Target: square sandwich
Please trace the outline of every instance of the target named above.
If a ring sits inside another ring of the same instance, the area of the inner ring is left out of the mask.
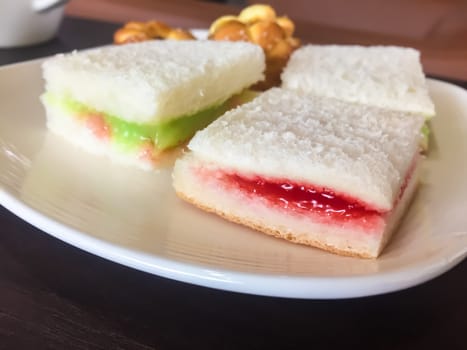
[[[261,49],[253,44],[240,42],[186,41],[151,41],[120,46],[111,46],[56,56],[45,61],[43,67],[46,91],[41,98],[47,112],[47,125],[51,130],[91,152],[106,155],[112,159],[146,168],[153,168],[165,152],[185,142],[199,129],[203,128],[229,108],[229,99],[263,78],[264,55]]]
[[[421,157],[419,153],[420,129],[424,122],[423,116],[342,101],[333,98],[307,95],[275,87],[250,102],[230,111],[196,134],[188,145],[188,152],[176,162],[173,174],[173,184],[178,196],[200,208],[267,234],[294,242],[320,248],[337,254],[374,258],[380,254],[401,218],[416,188]]]

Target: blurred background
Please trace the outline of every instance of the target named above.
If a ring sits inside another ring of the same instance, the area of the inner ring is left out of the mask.
[[[217,17],[228,14],[238,14],[241,8],[252,3],[266,3],[272,5],[278,14],[288,16],[296,23],[296,34],[305,43],[330,43],[371,45],[378,44],[388,44],[414,47],[422,51],[422,60],[427,71],[432,75],[467,80],[467,0],[287,0],[267,0],[261,1],[241,0],[76,0],[71,0],[65,9],[68,15],[121,23],[133,20],[149,20],[154,19],[164,21],[171,25],[189,28],[207,28]],[[197,9],[194,15],[193,8]]]
[[[358,37],[363,36],[358,32],[385,34],[388,39],[410,41],[430,40],[431,44],[441,48],[450,48],[454,46],[461,46],[467,49],[467,0],[305,0],[268,0],[262,1],[240,0],[127,0],[72,0],[67,7],[68,13],[112,21],[123,22],[131,20],[155,19],[153,17],[164,17],[171,21],[173,26],[182,23],[186,25],[186,18],[193,17],[192,24],[202,23],[194,18],[205,18],[198,12],[195,17],[189,12],[185,11],[184,7],[192,9],[192,4],[198,2],[200,10],[208,6],[215,9],[205,14],[210,20],[214,20],[213,16],[225,14],[229,10],[233,13],[238,13],[239,9],[253,3],[266,3],[272,5],[279,14],[286,14],[297,22],[297,30],[307,37],[316,38],[311,31],[307,30],[310,25],[326,26],[331,32],[333,28],[350,30]],[[178,9],[178,16],[173,16],[174,9]]]

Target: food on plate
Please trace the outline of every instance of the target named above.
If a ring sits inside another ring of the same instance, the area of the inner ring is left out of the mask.
[[[306,45],[295,51],[292,55],[282,74],[282,87],[310,94],[336,98],[347,101],[424,115],[428,120],[435,115],[435,108],[430,96],[420,60],[420,53],[416,49],[391,46],[372,46],[368,47],[347,45]],[[425,136],[422,142],[424,150],[428,145],[428,127],[424,124],[423,131]]]
[[[195,39],[194,35],[189,31],[184,29],[171,27],[163,22],[157,21],[140,22],[138,21],[131,21],[126,23],[123,27],[118,29],[114,34],[114,44],[123,44],[151,40],[162,39],[185,40],[191,40]]]
[[[280,75],[292,52],[300,46],[300,40],[294,36],[295,24],[286,16],[278,17],[274,9],[268,5],[257,4],[246,7],[242,10],[238,16],[228,15],[223,16],[214,21],[209,28],[209,38],[213,40],[244,41],[248,41],[256,44],[262,47],[265,53],[266,59],[266,79],[255,86],[263,90],[280,84]]]
[[[47,113],[47,125],[49,129],[91,152],[110,156],[114,160],[137,165],[147,169],[153,167],[166,152],[186,141],[199,129],[204,127],[231,107],[229,99],[264,77],[264,54],[258,46],[244,42],[184,41],[147,41],[141,43],[113,46],[56,56],[45,61],[43,67],[46,91],[41,98]]]
[[[250,102],[230,111],[196,134],[188,144],[188,151],[176,161],[173,173],[173,185],[179,197],[209,212],[215,213],[231,221],[245,225],[262,232],[294,242],[317,247],[338,254],[370,258],[378,256],[393,233],[416,188],[421,157],[419,150],[420,128],[425,119],[420,115],[407,116],[406,112],[394,111],[317,96],[306,96],[291,90],[272,88]]]

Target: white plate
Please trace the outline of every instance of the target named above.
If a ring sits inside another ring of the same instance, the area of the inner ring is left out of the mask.
[[[38,99],[43,89],[39,60],[0,68],[0,203],[18,216],[55,237],[94,254],[139,270],[182,281],[215,288],[262,295],[307,298],[343,298],[378,294],[413,286],[441,274],[461,261],[467,254],[467,168],[465,160],[467,153],[467,91],[446,83],[430,80],[429,85],[439,115],[433,120],[433,146],[424,166],[423,182],[396,236],[379,259],[369,260],[341,257],[273,238],[230,223],[201,211],[177,199],[171,187],[170,168],[166,168],[155,174],[113,164],[106,160],[83,152],[46,131],[44,113]]]

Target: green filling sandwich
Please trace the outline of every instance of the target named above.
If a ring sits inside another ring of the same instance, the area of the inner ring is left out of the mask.
[[[154,168],[163,154],[186,142],[197,132],[235,105],[250,99],[251,93],[240,93],[263,78],[264,64],[264,55],[261,49],[252,44],[240,42],[199,41],[155,41],[108,47],[56,56],[43,63],[43,74],[46,84],[46,90],[41,99],[45,107],[49,129],[88,151],[109,156],[113,160],[136,165],[146,169]]]
[[[143,144],[153,143],[155,148],[162,151],[178,146],[193,136],[196,131],[202,129],[229,109],[230,105],[229,101],[202,110],[192,115],[188,115],[152,124],[146,123],[142,124],[126,121],[120,117],[104,113],[94,110],[79,102],[65,98],[61,99],[51,94],[45,94],[43,98],[44,103],[51,108],[55,108],[59,110],[66,116],[73,118],[85,124],[96,137],[109,138],[118,147],[125,151],[131,151]]]

